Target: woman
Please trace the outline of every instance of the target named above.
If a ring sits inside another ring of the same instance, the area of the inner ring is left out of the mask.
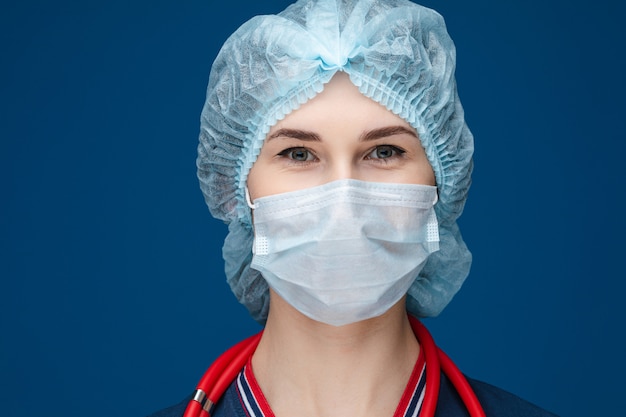
[[[224,248],[227,279],[236,296],[265,327],[262,335],[245,343],[245,352],[227,354],[238,359],[229,371],[216,366],[207,379],[222,377],[223,393],[198,389],[193,398],[154,416],[198,415],[227,416],[273,415],[279,416],[431,416],[482,415],[476,397],[488,416],[542,416],[550,414],[510,394],[473,380],[468,387],[458,372],[449,379],[438,370],[451,368],[444,355],[438,353],[425,330],[413,317],[436,316],[452,298],[468,274],[471,257],[455,224],[466,200],[472,166],[473,139],[465,123],[454,80],[455,50],[439,14],[407,1],[302,0],[276,16],[257,17],[244,24],[226,42],[213,65],[202,120],[198,161],[200,184],[212,214],[230,224]]]

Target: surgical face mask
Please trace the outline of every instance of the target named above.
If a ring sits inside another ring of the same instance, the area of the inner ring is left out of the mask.
[[[383,314],[404,296],[424,265],[429,254],[439,249],[438,226],[434,208],[437,197],[436,187],[427,185],[376,183],[348,179],[336,181],[317,187],[259,198],[252,204],[255,235],[251,267],[261,272],[271,288],[288,303],[311,319],[336,326],[362,321]]]

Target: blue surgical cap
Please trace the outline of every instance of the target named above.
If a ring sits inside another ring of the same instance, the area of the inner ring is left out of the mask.
[[[258,155],[271,126],[323,90],[325,84],[339,71],[345,72],[364,95],[383,105],[415,127],[435,174],[440,199],[435,207],[440,229],[440,250],[429,257],[424,268],[408,291],[407,310],[418,317],[436,316],[448,304],[469,273],[471,255],[463,241],[456,222],[462,211],[471,181],[473,138],[466,124],[454,77],[455,49],[442,17],[434,11],[405,0],[300,0],[277,15],[257,16],[245,23],[225,42],[211,69],[205,105],[202,111],[197,163],[200,185],[212,215],[227,222],[230,229],[223,248],[227,281],[238,299],[258,322],[266,320],[269,306],[269,287],[259,272],[250,268],[253,236],[250,210],[245,201],[245,186],[248,174]]]

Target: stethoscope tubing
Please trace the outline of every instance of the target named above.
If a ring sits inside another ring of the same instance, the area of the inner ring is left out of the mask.
[[[209,417],[212,409],[250,357],[255,351],[263,332],[262,331],[254,335],[245,339],[233,346],[216,359],[213,363],[207,370],[197,385],[194,397],[188,404],[183,417]]]
[[[439,391],[441,370],[446,375],[459,394],[471,417],[486,417],[479,401],[464,375],[446,354],[437,347],[431,335],[422,323],[410,315],[409,320],[419,342],[424,351],[426,366],[426,390],[419,417],[433,417],[436,410]],[[257,348],[263,332],[262,331],[236,344],[217,358],[207,370],[197,385],[193,398],[188,404],[183,417],[210,417],[215,405]]]
[[[437,348],[430,334],[420,321],[409,315],[409,320],[421,347],[424,351],[424,355],[426,363],[426,386],[420,417],[430,417],[434,416],[438,399],[440,380],[440,365],[437,353]],[[436,387],[436,389],[432,389],[429,387]]]
[[[424,350],[424,354],[426,359],[426,392],[422,407],[422,411],[419,417],[430,417],[434,416],[437,404],[440,382],[441,370],[448,377],[462,400],[471,417],[485,417],[485,413],[479,401],[464,375],[443,350],[437,347],[430,333],[422,323],[416,318],[409,316],[412,327],[420,344]],[[435,389],[429,389],[429,383],[431,387],[435,387]]]
[[[472,417],[486,417],[483,409],[475,393],[464,376],[444,351],[438,348],[437,349],[439,362],[440,362],[442,371],[450,380],[460,396],[469,412]]]

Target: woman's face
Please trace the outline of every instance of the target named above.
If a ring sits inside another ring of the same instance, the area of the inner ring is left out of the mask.
[[[250,171],[247,183],[251,199],[317,186],[339,179],[356,179],[365,181],[435,185],[434,174],[415,131],[408,123],[379,104],[360,93],[345,73],[337,73],[321,93],[288,115],[271,128],[257,160]]]

